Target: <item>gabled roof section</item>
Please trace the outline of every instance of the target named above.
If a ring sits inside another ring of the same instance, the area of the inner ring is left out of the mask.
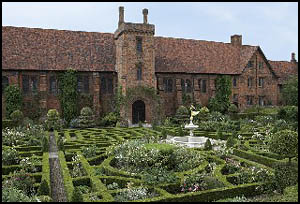
[[[279,83],[283,83],[291,76],[299,75],[298,74],[298,64],[297,62],[281,61],[273,61],[269,60],[269,62],[271,65],[273,69],[277,76],[279,76]]]
[[[195,40],[175,38],[155,37],[155,64],[156,72],[175,72],[196,73],[200,73],[227,74],[241,74],[240,63],[240,50],[241,48],[234,46],[229,43],[215,42],[211,41]]]
[[[113,34],[109,33],[84,32],[46,29],[2,26],[2,69],[35,70],[64,70],[70,67],[79,71],[114,71],[115,59],[115,49],[113,37]]]

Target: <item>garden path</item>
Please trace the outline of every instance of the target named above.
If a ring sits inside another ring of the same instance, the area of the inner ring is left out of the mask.
[[[53,132],[50,132],[50,139],[49,158],[50,170],[51,190],[51,196],[54,202],[67,202],[67,199],[66,194],[64,189],[64,185],[63,178],[61,172],[61,168],[60,163],[58,157],[58,150],[56,144],[55,137]]]

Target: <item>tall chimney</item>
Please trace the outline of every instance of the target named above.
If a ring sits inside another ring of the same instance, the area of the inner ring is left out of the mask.
[[[295,55],[295,53],[291,53],[291,62],[296,62]]]
[[[119,8],[119,24],[118,22],[119,27],[123,22],[124,24],[124,8],[125,7],[121,6]]]
[[[143,23],[146,24],[148,23],[147,14],[148,16],[148,9],[143,9]]]
[[[242,35],[235,35],[231,36],[231,44],[235,46],[242,46]]]

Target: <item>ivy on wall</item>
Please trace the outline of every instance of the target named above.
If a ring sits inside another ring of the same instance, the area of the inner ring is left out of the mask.
[[[209,109],[223,113],[225,113],[228,109],[230,105],[230,96],[232,92],[231,87],[231,77],[226,75],[219,75],[216,79],[216,92],[215,97],[211,98],[209,101]]]
[[[126,92],[126,96],[122,95],[124,96],[120,97],[120,101],[119,103],[121,107],[123,105],[125,109],[125,114],[127,114],[129,107],[134,101],[136,98],[141,97],[146,99],[151,100],[153,121],[161,121],[161,120],[163,116],[162,104],[162,100],[160,96],[158,95],[156,90],[154,88],[145,86],[139,86],[132,88],[128,88]]]
[[[16,85],[10,85],[6,87],[4,91],[5,92],[5,96],[6,112],[6,116],[9,117],[12,112],[16,110],[22,110],[22,106],[23,100],[22,94],[20,88]]]
[[[62,115],[68,123],[72,120],[71,119],[75,118],[79,115],[78,110],[78,103],[77,82],[77,77],[76,73],[77,71],[70,68],[64,72],[59,74],[58,78],[59,88],[59,94],[58,96],[60,101],[62,113]]]

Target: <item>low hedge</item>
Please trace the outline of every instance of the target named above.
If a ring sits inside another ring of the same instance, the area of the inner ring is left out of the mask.
[[[50,183],[51,185],[50,176],[50,171],[49,156],[49,152],[45,152],[43,153],[42,168],[42,180],[46,180],[47,183],[49,187],[49,197],[51,194],[51,188]]]
[[[67,199],[70,203],[72,200],[72,196],[74,189],[74,188],[71,176],[69,172],[69,171],[66,160],[65,161],[64,153],[61,151],[59,151],[58,154],[61,167],[62,171],[62,174],[64,182],[65,191],[67,195]]]
[[[2,129],[7,128],[12,128],[17,126],[15,122],[13,120],[5,119],[3,120],[2,121]]]

